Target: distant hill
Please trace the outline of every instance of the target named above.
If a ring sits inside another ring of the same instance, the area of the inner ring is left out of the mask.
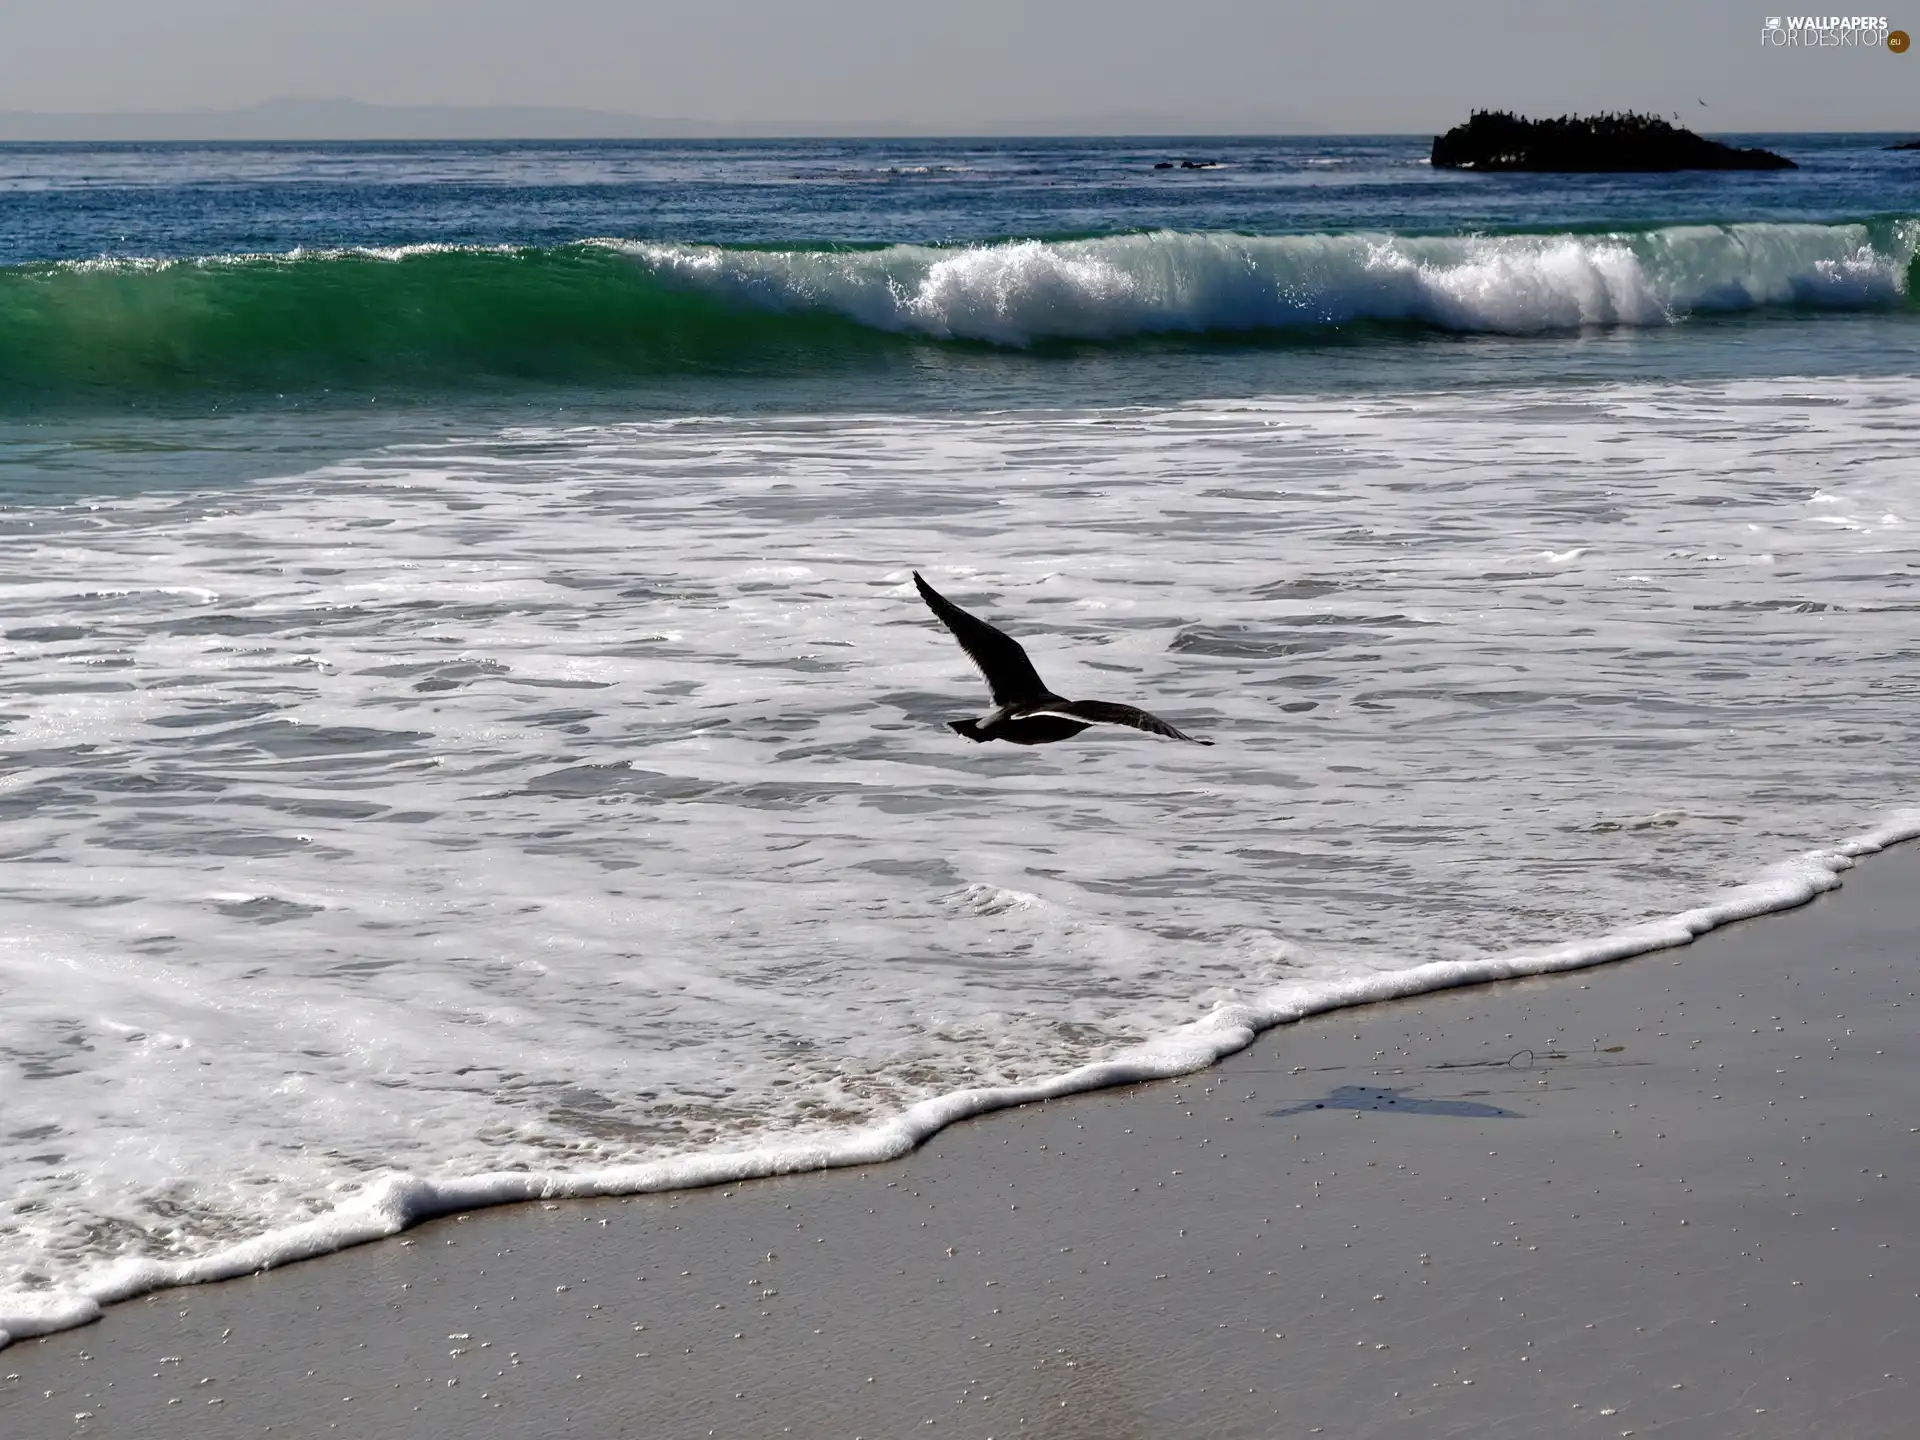
[[[1147,112],[996,118],[971,125],[915,125],[877,120],[840,123],[763,121],[725,123],[708,120],[654,117],[583,108],[518,106],[393,106],[332,99],[278,99],[243,109],[172,112],[120,112],[68,113],[0,111],[0,143],[39,141],[221,141],[663,139],[850,136],[1055,135],[1203,135],[1300,133],[1309,127],[1300,118],[1279,112],[1217,117],[1211,125],[1197,125],[1188,117]]]
[[[1700,136],[1657,117],[1627,113],[1533,121],[1505,112],[1479,111],[1432,142],[1431,165],[1475,170],[1583,173],[1658,172],[1685,170],[1767,170],[1797,168],[1793,161],[1764,149],[1735,147]]]
[[[711,132],[694,122],[634,116],[590,109],[558,107],[463,107],[370,105],[355,101],[286,99],[234,110],[72,113],[0,111],[0,141],[231,140],[393,140],[677,137]]]

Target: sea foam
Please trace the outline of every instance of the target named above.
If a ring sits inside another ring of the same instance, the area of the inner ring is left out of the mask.
[[[1450,331],[1526,334],[1597,327],[1667,325],[1698,311],[1732,311],[1784,305],[1854,308],[1894,303],[1906,294],[1920,221],[1884,226],[1878,240],[1866,225],[1755,223],[1613,233],[1414,237],[1364,233],[1274,236],[1164,232],[1066,242],[1024,241],[949,249],[903,246],[857,252],[773,252],[654,244],[631,247],[656,272],[764,309],[827,309],[878,329],[1023,346],[1046,340],[1112,340],[1148,334],[1278,331],[1345,326],[1360,321],[1416,323]]]
[[[1,783],[14,883],[0,895],[0,1045],[11,1068],[0,1148],[0,1329],[34,1334],[146,1287],[269,1267],[480,1202],[700,1183],[895,1155],[944,1122],[997,1105],[1205,1064],[1265,1027],[1334,1006],[1606,960],[1808,898],[1907,822],[1828,851],[1862,816],[1911,803],[1911,561],[1920,392],[1913,379],[1859,377],[1225,400],[1137,409],[691,418],[452,435],[250,485],[158,487],[39,501],[4,538],[0,607]],[[1102,733],[1038,751],[964,745],[941,723],[984,702],[977,678],[913,593],[913,568],[1017,634],[1064,692],[1138,700],[1219,740],[1212,750]]]
[[[1108,1059],[1030,1083],[956,1090],[913,1105],[896,1117],[836,1136],[682,1156],[640,1164],[548,1172],[517,1171],[454,1177],[384,1176],[326,1214],[188,1260],[132,1259],[113,1262],[79,1283],[42,1296],[17,1292],[0,1296],[0,1345],[93,1322],[103,1306],[161,1289],[237,1278],[397,1234],[428,1219],[490,1206],[532,1201],[642,1194],[884,1162],[899,1158],[954,1123],[999,1110],[1095,1090],[1190,1074],[1249,1046],[1263,1031],[1341,1009],[1466,986],[1572,971],[1681,946],[1724,925],[1793,909],[1836,887],[1855,859],[1920,836],[1920,809],[1900,813],[1840,845],[1776,865],[1755,880],[1681,913],[1604,936],[1474,961],[1441,962],[1333,981],[1277,987],[1248,1003],[1221,1004],[1205,1017]]]

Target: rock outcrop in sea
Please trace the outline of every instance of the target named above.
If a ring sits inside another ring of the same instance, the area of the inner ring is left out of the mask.
[[[1465,125],[1456,126],[1434,140],[1431,157],[1432,166],[1491,171],[1578,172],[1653,172],[1702,169],[1765,170],[1796,168],[1794,161],[1764,149],[1734,147],[1701,136],[1656,117],[1627,113],[1533,121],[1505,112],[1475,111]]]

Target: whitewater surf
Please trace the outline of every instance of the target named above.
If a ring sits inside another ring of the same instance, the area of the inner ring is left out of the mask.
[[[908,245],[772,249],[595,239],[551,248],[424,246],[174,259],[61,262],[0,268],[0,390],[10,399],[301,391],[391,385],[440,392],[483,381],[603,382],[684,373],[802,374],[881,361],[904,346],[963,342],[1022,349],[1067,343],[1114,346],[1165,336],[1294,342],[1367,324],[1385,341],[1410,331],[1522,336],[1682,324],[1692,316],[1901,309],[1910,305],[1920,216],[1839,224],[1750,222],[1617,232],[1431,236],[1355,233],[1264,236],[1173,232],[943,247]]]

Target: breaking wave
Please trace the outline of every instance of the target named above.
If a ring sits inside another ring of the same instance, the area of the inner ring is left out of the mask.
[[[161,260],[46,263],[0,268],[0,397],[135,396],[210,391],[310,393],[377,386],[439,391],[489,383],[626,381],[676,373],[790,373],[880,360],[933,343],[1018,348],[1134,342],[1148,337],[1297,338],[1364,329],[1527,335],[1607,327],[1666,327],[1703,313],[1904,308],[1911,305],[1920,216],[1844,224],[1766,223],[1701,224],[1622,232],[1409,237],[1377,232],[1269,236],[1169,232],[942,247],[768,249],[596,240],[549,248],[418,247]]]

